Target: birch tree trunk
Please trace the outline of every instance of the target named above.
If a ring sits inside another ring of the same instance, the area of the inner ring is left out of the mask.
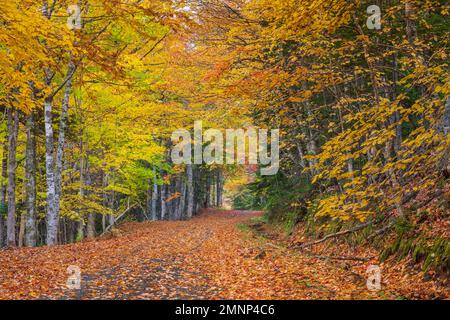
[[[8,195],[7,236],[7,246],[16,246],[15,231],[15,220],[16,208],[15,204],[16,174],[16,154],[18,131],[19,123],[18,110],[13,110],[13,108],[8,108],[8,129],[9,133],[8,162],[9,167],[8,176],[8,184],[7,191]]]
[[[45,138],[46,153],[45,160],[47,188],[47,234],[46,241],[47,245],[57,245],[58,218],[58,214],[55,202],[55,187],[54,170],[53,147],[53,139],[54,139],[52,123],[52,99],[46,99],[44,106],[44,112],[45,132],[46,140]]]
[[[36,246],[37,233],[36,228],[36,151],[35,128],[35,113],[31,112],[27,119],[26,132],[27,138],[25,167],[26,189],[26,211],[25,234],[25,245],[32,247]]]

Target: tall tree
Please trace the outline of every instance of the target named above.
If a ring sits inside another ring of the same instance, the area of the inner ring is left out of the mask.
[[[26,131],[27,140],[26,147],[25,172],[26,184],[26,220],[25,245],[33,247],[37,244],[36,205],[36,150],[35,127],[36,123],[35,118],[35,112],[33,111],[27,116]]]
[[[8,108],[8,129],[9,133],[8,150],[8,186],[7,190],[8,196],[7,225],[7,246],[16,246],[16,156],[17,144],[19,125],[19,112],[17,109],[10,107],[12,108]]]
[[[192,217],[194,213],[194,205],[195,207],[194,200],[194,191],[193,170],[193,165],[189,163],[186,167],[186,174],[187,182],[186,180],[187,188],[187,195],[186,199],[187,203],[187,207],[186,218],[188,219],[192,218]]]

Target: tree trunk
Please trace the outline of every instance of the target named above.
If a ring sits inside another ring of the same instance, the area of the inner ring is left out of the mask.
[[[447,138],[450,133],[450,96],[446,101],[444,108],[444,112],[442,120],[442,132],[445,139],[446,136]],[[449,156],[450,150],[447,148],[444,153],[443,159],[441,161],[441,165],[442,171],[445,176],[450,176],[449,160]]]
[[[59,214],[60,205],[60,201],[62,186],[63,157],[65,140],[65,135],[67,124],[68,111],[69,105],[69,101],[72,88],[72,81],[73,77],[69,76],[74,72],[75,65],[70,61],[69,64],[67,74],[69,77],[68,81],[66,82],[62,104],[58,137],[58,141],[56,149],[55,172],[54,178],[55,186],[55,208],[56,214]]]
[[[94,212],[89,212],[88,215],[87,224],[87,228],[86,232],[87,238],[91,239],[95,238],[96,232],[95,223],[96,213]],[[86,183],[89,187],[91,185],[92,181],[91,182],[91,177],[89,169],[89,164],[86,160]]]
[[[151,209],[151,217],[152,221],[156,221],[157,219],[157,210],[158,192],[158,185],[155,180],[153,185],[153,189]]]
[[[220,208],[221,206],[222,208],[222,194],[223,180],[223,176],[221,171],[219,170],[217,170],[217,202],[216,206]]]
[[[167,220],[174,220],[174,215],[177,213],[175,213],[177,201],[175,201],[177,200],[172,198],[176,191],[176,179],[171,179],[170,183],[168,186],[168,198],[172,199],[170,200],[167,205],[168,207],[167,216]]]
[[[82,241],[84,238],[84,222],[83,220],[79,220],[77,226],[77,232],[76,241]]]
[[[76,222],[69,220],[68,240],[69,243],[74,243],[75,241],[75,230]]]
[[[16,153],[18,132],[19,122],[19,114],[18,110],[14,110],[11,108],[8,109],[8,124],[9,140],[8,155],[9,161],[8,184],[7,192],[8,194],[8,200],[7,233],[7,246],[16,246],[15,231],[15,219],[16,209],[15,205],[16,173]]]
[[[7,181],[8,147],[9,135],[6,131],[5,139],[3,145],[3,153],[1,169],[2,170],[1,174],[2,180],[1,178],[0,193],[0,248],[4,246],[5,230],[4,220],[4,216],[7,212],[6,196],[7,192],[7,184],[3,182]]]
[[[25,230],[26,217],[25,213],[22,212],[20,216],[19,234],[18,237],[18,247],[22,247],[24,246],[24,242]]]
[[[107,174],[103,173],[102,183],[103,191],[103,206],[107,207],[108,203],[108,197],[106,192],[105,191],[106,188],[108,184],[108,178]],[[106,228],[106,222],[107,216],[108,215],[102,214],[102,232],[105,232]]]
[[[304,169],[306,168],[306,165],[304,155],[301,144],[298,141],[296,144],[298,153],[300,166]]]
[[[206,183],[206,208],[209,208],[211,205],[211,181],[210,174],[211,173],[207,172]]]
[[[80,160],[80,186],[79,191],[80,201],[82,202],[84,198],[85,194],[85,190],[84,186],[85,180],[85,159],[83,154],[83,150],[82,143],[81,144],[81,155],[82,153]],[[77,237],[77,241],[81,241],[84,237],[84,216],[82,211],[80,211],[79,214],[80,215],[79,219],[80,219],[78,227]]]
[[[161,215],[160,220],[164,220],[165,218],[167,208],[166,199],[166,194],[167,184],[166,186],[165,184],[161,186],[160,198],[161,204]]]
[[[57,244],[58,218],[59,218],[55,202],[55,183],[54,170],[53,147],[53,137],[52,116],[52,101],[47,99],[45,102],[44,107],[45,135],[46,155],[45,159],[46,165],[47,196],[47,235],[46,242],[49,246]]]
[[[317,146],[311,129],[309,127],[308,131],[309,135],[308,136],[309,138],[306,145],[307,151],[309,156],[315,156],[317,153]],[[311,173],[313,177],[317,174],[317,170],[314,168],[317,163],[317,159],[308,159],[308,164],[311,169]],[[308,115],[311,115],[310,111]]]
[[[192,218],[193,214],[194,206],[194,196],[193,175],[193,169],[191,164],[188,164],[186,170],[187,170],[186,175],[187,173],[187,213],[186,215],[188,219]]]
[[[26,134],[27,136],[25,168],[26,188],[26,202],[25,245],[32,247],[36,246],[36,170],[36,151],[35,128],[35,116],[34,112],[31,112],[27,120]]]
[[[90,212],[88,215],[87,230],[87,238],[91,239],[95,238],[96,233],[95,226],[95,214],[94,212]]]
[[[211,206],[213,209],[216,205],[216,178],[213,173],[214,172],[210,172],[211,176],[211,187],[210,185],[211,192],[211,196],[210,194],[211,200],[210,199],[211,205]]]
[[[181,180],[180,193],[180,199],[178,208],[177,219],[179,219],[180,220],[184,218],[185,209],[186,199],[186,185],[184,180]]]
[[[113,190],[111,194],[110,201],[110,208],[114,213],[115,207],[115,191]],[[116,215],[113,214],[109,215],[109,224],[110,226],[114,225],[115,221],[115,216]]]
[[[105,232],[106,228],[106,215],[104,214],[102,214],[102,233]]]
[[[146,194],[147,200],[146,199],[145,218],[146,220],[150,220],[151,218],[150,219],[152,212],[152,180],[150,179],[148,179],[148,185]]]
[[[405,4],[405,8],[406,28],[406,32],[407,38],[409,43],[414,46],[414,44],[416,37],[417,36],[415,23],[413,19],[414,12],[414,8],[410,2],[406,1]]]

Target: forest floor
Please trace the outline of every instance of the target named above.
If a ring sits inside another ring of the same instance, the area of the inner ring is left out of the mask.
[[[0,299],[389,299],[431,297],[439,297],[443,294],[431,283],[417,280],[417,275],[404,274],[401,270],[390,270],[380,292],[368,292],[366,285],[365,270],[371,261],[335,261],[288,249],[282,241],[261,230],[261,212],[229,211],[209,210],[189,221],[165,221],[124,224],[115,235],[75,244],[49,247],[0,250]],[[67,290],[67,269],[71,264],[81,268],[81,290]],[[415,282],[416,292],[410,286]]]

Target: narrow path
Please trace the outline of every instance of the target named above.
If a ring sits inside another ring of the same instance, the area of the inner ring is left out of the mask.
[[[0,299],[215,299],[304,299],[365,298],[378,297],[367,291],[364,279],[356,277],[351,272],[320,260],[267,246],[264,240],[240,229],[239,225],[261,215],[261,212],[221,211],[209,211],[188,221],[169,221],[126,224],[120,236],[83,243],[46,248],[17,249],[0,251]],[[81,290],[68,290],[66,286],[67,277],[66,270],[69,265],[79,266],[82,272]]]

